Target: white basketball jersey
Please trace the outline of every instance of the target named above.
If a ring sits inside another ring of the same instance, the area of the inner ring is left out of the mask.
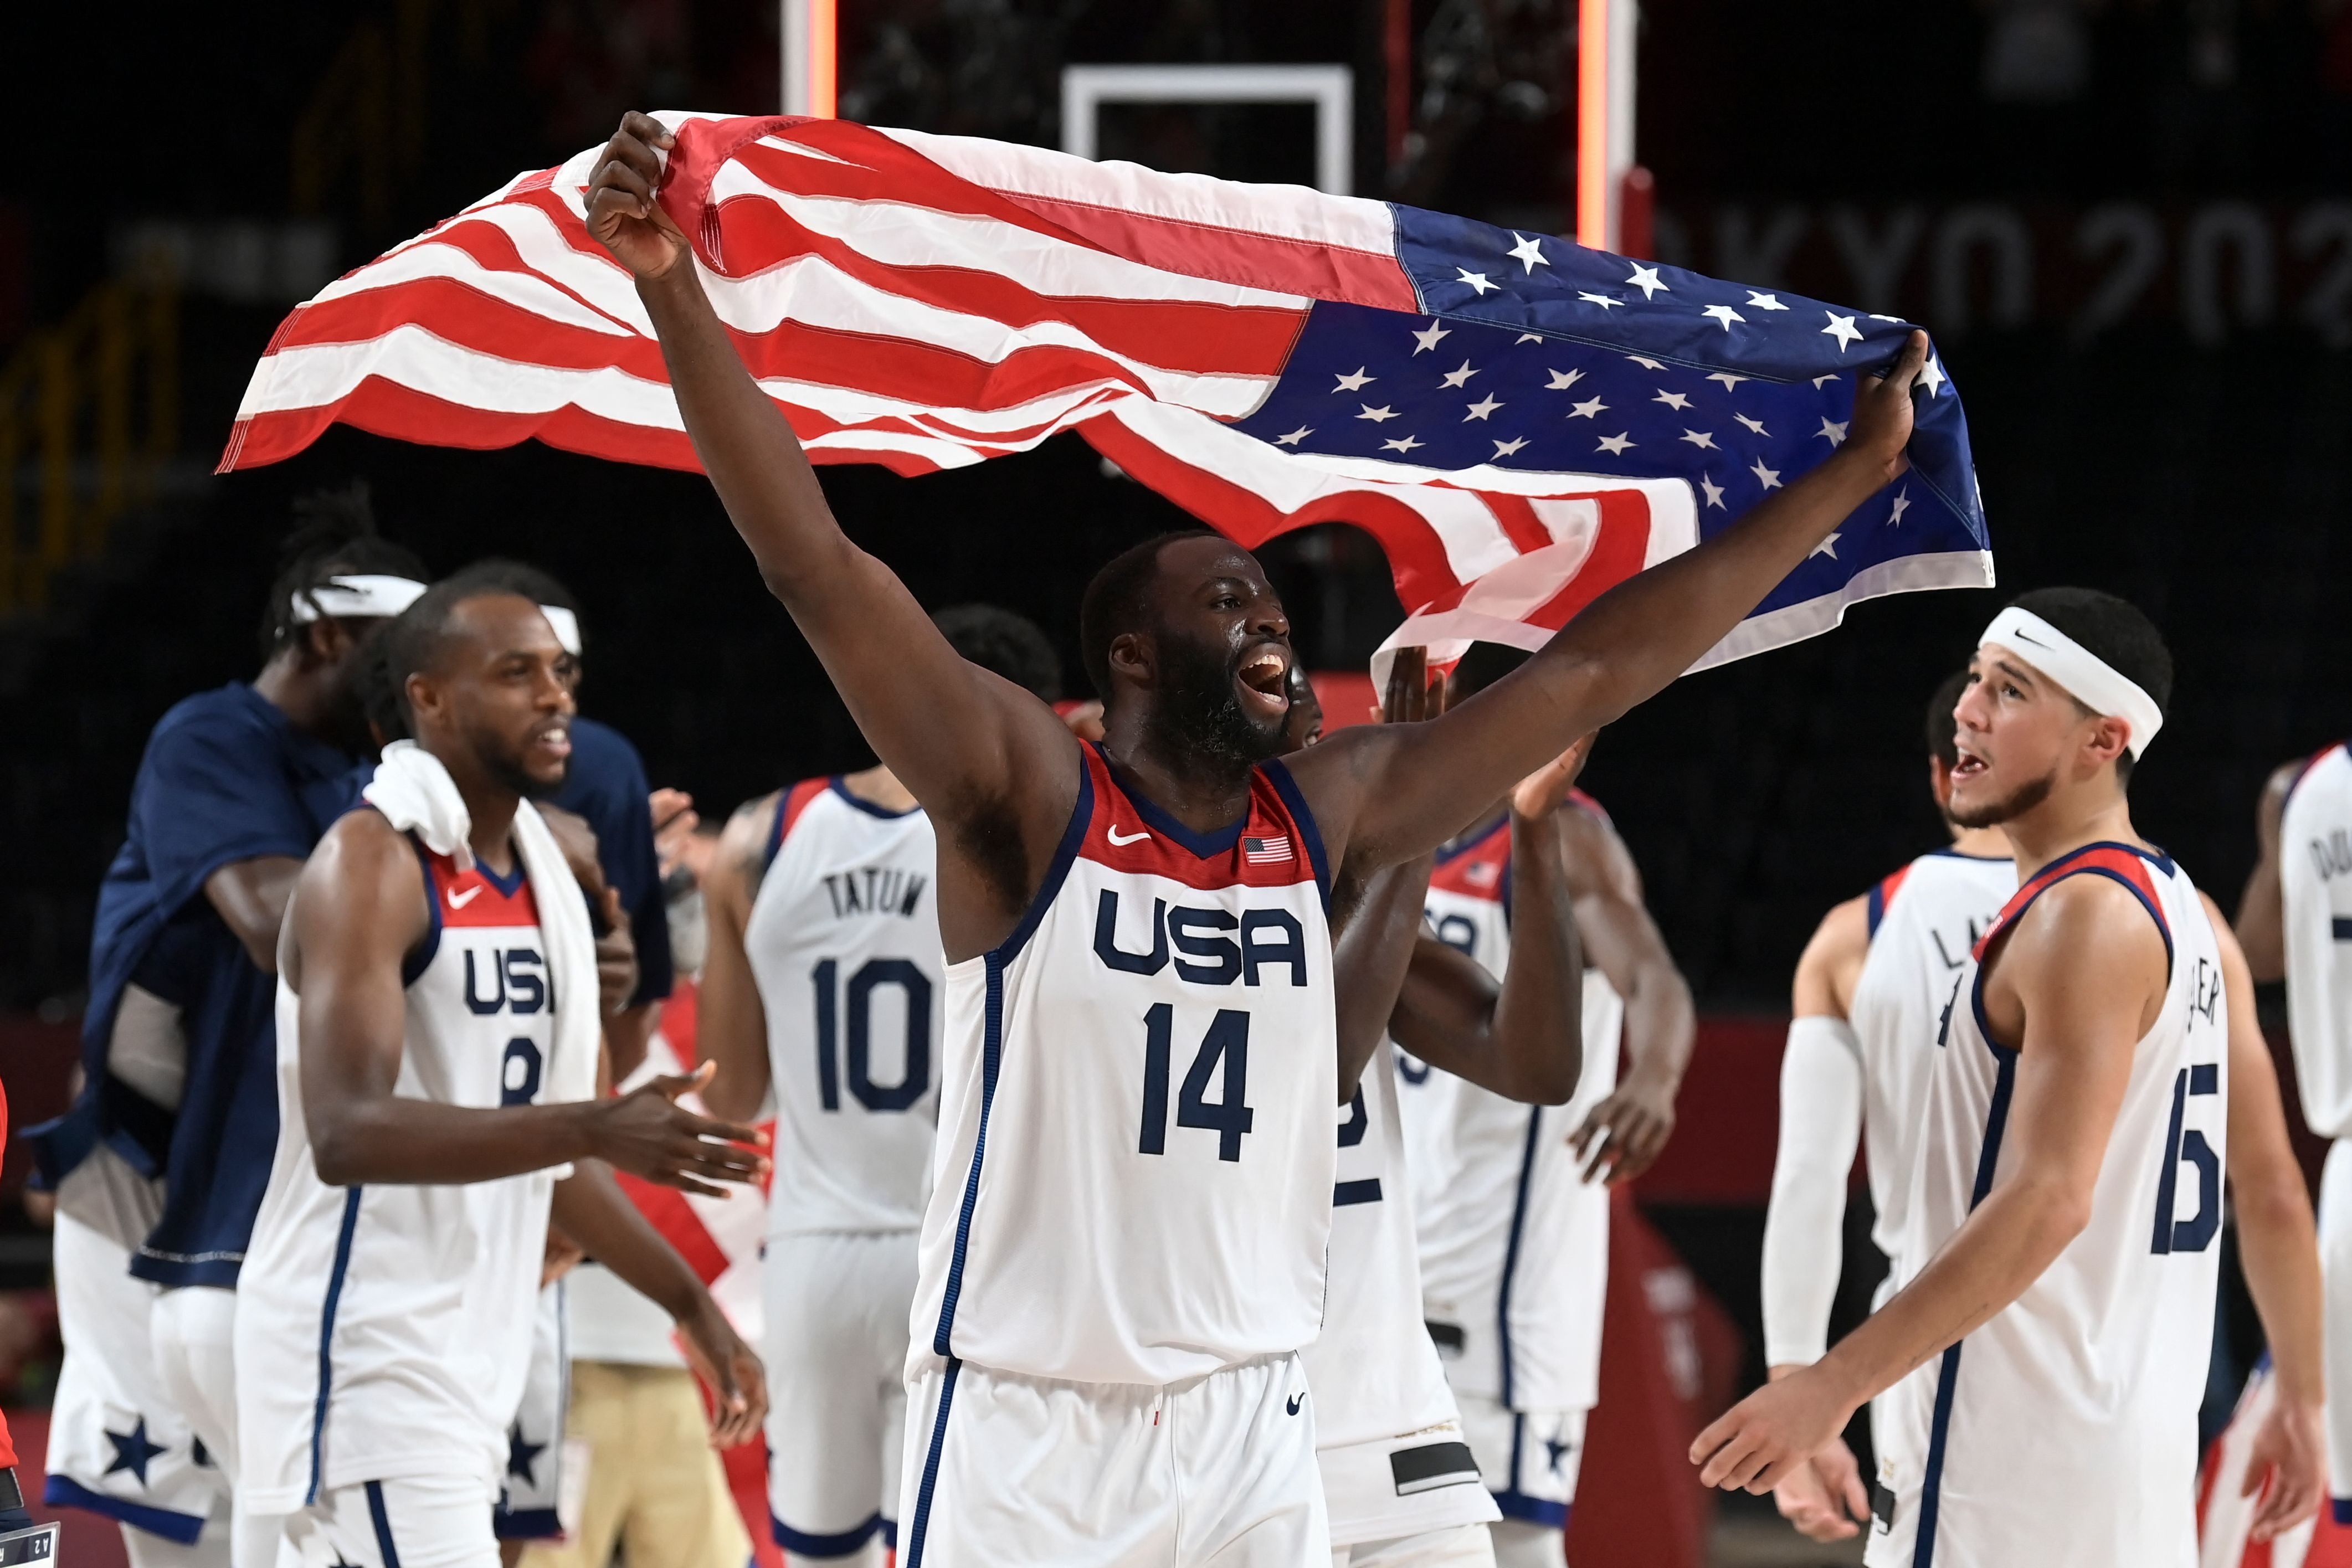
[[[999,949],[949,967],[939,1181],[925,1216],[909,1373],[940,1356],[1025,1375],[1086,1382],[1166,1385],[1307,1345],[1321,1324],[1335,1161],[1336,1040],[1327,870],[1318,830],[1286,768],[1268,761],[1254,776],[1246,818],[1223,832],[1199,835],[1118,784],[1098,748],[1087,747],[1071,823],[1028,914]]]
[[[2309,762],[2291,789],[2282,816],[2280,850],[2289,1022],[2303,1109],[2312,1131],[2332,1139],[2352,1137],[2352,751],[2338,744]]]
[[[777,1118],[768,1233],[772,1237],[825,1232],[913,1231],[919,1228],[929,1192],[938,1111],[936,1073],[947,989],[936,906],[936,842],[929,819],[919,809],[895,814],[856,799],[835,778],[796,784],[779,803],[767,865],[743,936],[765,1015]]]
[[[2130,1564],[2132,1568],[2187,1568],[2193,1563],[2197,1418],[2210,1357],[2226,1152],[2228,1015],[2215,936],[2192,883],[2169,859],[2121,843],[2092,843],[2042,868],[2009,901],[1961,972],[1926,1096],[1905,1254],[1916,1269],[1937,1251],[2015,1164],[2004,1137],[2020,1051],[1992,1043],[1983,1012],[1981,959],[2044,890],[2070,875],[2105,875],[2131,890],[2165,936],[2170,979],[2158,1019],[2136,1049],[2126,1094],[2107,1145],[2088,1225],[2020,1298],[1917,1372],[1898,1406],[1909,1427],[1882,1478],[1897,1500],[1874,1533],[1869,1562],[1924,1568],[1979,1568],[2027,1563]]]
[[[1403,1063],[1404,1094],[1426,1316],[1455,1391],[1487,1396],[1522,1411],[1579,1410],[1596,1405],[1608,1252],[1609,1199],[1605,1184],[1586,1182],[1568,1138],[1615,1085],[1624,1004],[1597,969],[1583,977],[1583,1064],[1575,1094],[1565,1107],[1522,1105],[1418,1061]],[[1430,926],[1440,938],[1475,959],[1499,980],[1508,966],[1510,831],[1507,817],[1475,840],[1440,855],[1425,899]]]
[[[1458,1411],[1424,1322],[1412,1208],[1399,1114],[1395,1047],[1384,1040],[1366,1069],[1355,1097],[1341,1110],[1328,1259],[1329,1307],[1324,1330],[1304,1357],[1317,1405],[1317,1446],[1327,1448],[1396,1437],[1456,1419]]]
[[[290,1512],[331,1488],[404,1476],[478,1472],[488,1482],[504,1470],[505,1437],[529,1372],[551,1188],[562,1168],[465,1185],[329,1186],[315,1173],[299,1084],[299,1001],[281,978],[278,995],[278,1144],[238,1290],[239,1496],[258,1513]],[[400,1096],[474,1109],[547,1101],[556,1008],[534,892],[519,867],[510,882],[420,851],[435,924],[407,967],[404,1052],[395,1088]]]
[[[1868,895],[1869,949],[1849,1005],[1849,1020],[1862,1051],[1866,1169],[1874,1212],[1873,1240],[1893,1260],[1906,1224],[1906,1207],[1915,1139],[1946,1005],[1976,943],[2017,887],[2013,860],[1977,857],[1945,849],[1921,856],[1883,880]],[[1899,1261],[1891,1277],[1905,1277]]]

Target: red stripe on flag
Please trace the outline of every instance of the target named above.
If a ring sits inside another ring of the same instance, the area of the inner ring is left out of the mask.
[[[614,1170],[614,1176],[623,1192],[689,1265],[706,1286],[724,1274],[732,1264],[680,1190],[649,1182],[626,1172]]]

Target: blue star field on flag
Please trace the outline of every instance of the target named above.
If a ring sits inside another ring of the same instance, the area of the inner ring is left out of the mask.
[[[1704,538],[1829,456],[1847,435],[1857,376],[1889,364],[1914,324],[1779,291],[1731,284],[1677,268],[1400,205],[1395,207],[1401,256],[1427,313],[1417,317],[1348,303],[1317,302],[1273,393],[1234,427],[1286,451],[1415,466],[1476,488],[1475,468],[1684,480],[1691,486]],[[1989,549],[1960,400],[1937,355],[1930,353],[1909,451],[1914,466],[1866,503],[1759,608],[1763,611],[1829,594],[1874,567],[1899,571],[1903,558]]]

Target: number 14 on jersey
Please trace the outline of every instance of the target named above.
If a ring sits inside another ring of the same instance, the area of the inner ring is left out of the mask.
[[[1246,1102],[1250,1016],[1245,1010],[1218,1009],[1202,1039],[1179,1091],[1175,1122],[1179,1128],[1205,1130],[1218,1134],[1218,1159],[1229,1162],[1240,1160],[1243,1138],[1253,1130],[1254,1112]],[[1143,1091],[1139,1153],[1164,1156],[1168,1134],[1169,1102],[1175,1030],[1172,1005],[1162,1001],[1146,1010]],[[1213,1076],[1218,1078],[1219,1100],[1208,1099]]]

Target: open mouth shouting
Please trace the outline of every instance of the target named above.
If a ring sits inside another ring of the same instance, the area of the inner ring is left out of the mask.
[[[1289,701],[1286,685],[1293,659],[1287,648],[1277,643],[1265,642],[1244,655],[1237,669],[1235,679],[1244,710],[1255,718],[1278,722],[1287,715]]]
[[[1965,741],[1956,742],[1958,759],[1952,770],[1952,777],[1956,782],[1969,780],[1981,777],[1989,770],[1990,763],[1986,758],[1970,748]]]

